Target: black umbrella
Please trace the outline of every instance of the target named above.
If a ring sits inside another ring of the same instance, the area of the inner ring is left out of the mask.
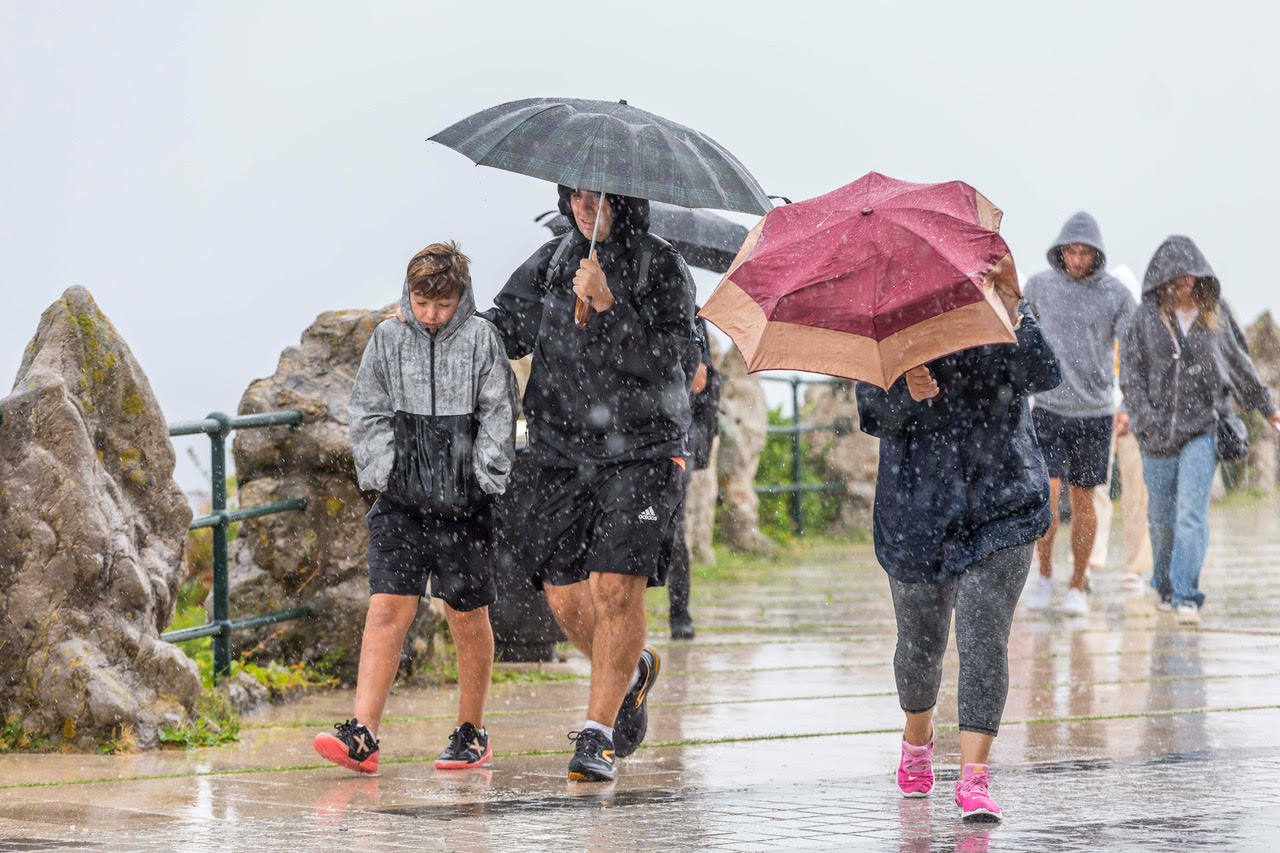
[[[653,201],[650,205],[650,231],[673,245],[689,265],[720,273],[726,272],[748,233],[748,229],[721,216],[704,210],[695,210]],[[546,211],[534,220],[547,227],[556,235],[561,235],[575,227],[568,217],[553,211]]]
[[[429,138],[469,157],[473,162],[543,179],[574,188],[664,202],[690,208],[713,208],[763,214],[772,209],[769,198],[752,175],[726,148],[700,132],[626,103],[577,99],[534,98],[500,104],[467,117]],[[581,303],[576,318],[584,326],[591,309]]]

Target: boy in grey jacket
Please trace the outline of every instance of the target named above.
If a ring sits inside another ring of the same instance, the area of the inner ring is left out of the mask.
[[[1069,488],[1072,512],[1072,550],[1075,567],[1062,608],[1074,616],[1088,612],[1084,580],[1098,527],[1092,490],[1109,481],[1110,451],[1116,416],[1114,393],[1116,344],[1136,304],[1126,285],[1106,272],[1106,258],[1100,231],[1094,218],[1082,210],[1069,218],[1047,255],[1051,268],[1033,276],[1024,287],[1025,301],[1058,359],[1063,382],[1054,389],[1036,394],[1033,422],[1050,478],[1053,520],[1047,533],[1037,544],[1041,572],[1028,586],[1026,605],[1034,610],[1048,606],[1052,595],[1052,550],[1057,528],[1058,497],[1064,481]]]
[[[446,619],[457,650],[460,692],[457,725],[434,766],[441,769],[465,769],[487,763],[492,753],[482,718],[495,648],[487,608],[494,601],[492,497],[503,492],[513,463],[517,385],[495,328],[475,313],[467,258],[453,242],[433,244],[415,255],[409,265],[399,310],[406,320],[387,319],[376,328],[364,352],[349,406],[352,447],[360,488],[380,493],[366,519],[369,528],[370,602],[363,636],[353,719],[336,725],[337,734],[317,734],[314,747],[324,757],[348,769],[369,773],[377,771],[379,752],[377,733],[384,706],[397,670],[404,639],[430,578],[430,594],[443,600]]]

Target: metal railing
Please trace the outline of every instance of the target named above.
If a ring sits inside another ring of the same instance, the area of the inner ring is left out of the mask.
[[[767,429],[767,437],[791,436],[791,482],[779,484],[758,484],[753,487],[757,494],[790,494],[788,503],[794,531],[798,535],[804,535],[802,504],[802,494],[809,492],[843,492],[846,484],[842,482],[805,483],[801,442],[801,436],[806,433],[817,432],[831,432],[837,436],[848,434],[854,428],[851,419],[841,419],[829,424],[801,425],[799,391],[801,385],[845,385],[847,380],[831,379],[813,379],[793,376],[789,377],[759,376],[762,382],[787,383],[791,389],[791,425],[770,425]]]
[[[212,636],[214,657],[213,681],[230,674],[230,638],[233,631],[290,620],[309,615],[311,608],[301,607],[235,620],[230,620],[230,595],[227,556],[227,533],[231,523],[279,512],[305,510],[307,503],[304,499],[289,499],[247,508],[227,509],[226,472],[226,438],[233,430],[260,428],[281,425],[297,426],[303,419],[302,413],[295,409],[234,417],[215,411],[202,420],[169,424],[170,437],[204,434],[209,435],[211,448],[211,513],[191,520],[189,531],[212,527],[213,601],[212,619],[205,625],[163,633],[161,638],[174,643]]]

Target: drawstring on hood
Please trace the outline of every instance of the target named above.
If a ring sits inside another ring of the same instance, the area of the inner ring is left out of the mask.
[[[1171,235],[1155,251],[1144,276],[1142,296],[1144,300],[1157,300],[1160,286],[1182,275],[1193,275],[1197,280],[1210,288],[1215,303],[1220,300],[1221,288],[1219,280],[1204,255],[1190,238],[1182,235]]]
[[[1086,211],[1079,211],[1067,220],[1058,237],[1048,250],[1046,255],[1049,263],[1056,270],[1065,272],[1065,264],[1062,257],[1062,248],[1070,244],[1079,243],[1092,247],[1097,253],[1094,264],[1084,279],[1090,279],[1099,272],[1106,269],[1106,254],[1098,222]]]

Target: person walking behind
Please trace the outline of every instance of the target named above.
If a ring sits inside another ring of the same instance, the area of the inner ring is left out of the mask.
[[[912,369],[886,392],[862,382],[856,387],[861,429],[881,440],[873,519],[875,554],[888,574],[898,629],[894,668],[900,704],[906,716],[897,780],[904,797],[925,797],[932,788],[933,719],[953,610],[959,662],[958,708],[962,770],[954,798],[965,820],[999,820],[1001,811],[989,791],[988,755],[1001,720],[1008,689],[1007,644],[1013,614],[1029,570],[1034,543],[1050,525],[1049,477],[1031,425],[1028,396],[1052,389],[1060,382],[1059,365],[1033,317],[1017,309],[1018,294],[1004,290],[999,293],[1016,328],[1016,344],[978,346]]]
[[[694,285],[685,263],[669,244],[649,232],[648,201],[560,186],[559,208],[577,228],[546,243],[515,271],[485,314],[499,327],[510,359],[534,354],[524,402],[529,429],[529,454],[538,471],[529,510],[527,553],[553,613],[570,640],[592,661],[592,675],[586,721],[569,736],[576,746],[567,771],[571,780],[608,781],[615,777],[615,758],[631,754],[647,732],[647,701],[661,664],[656,650],[646,646],[645,588],[664,584],[673,526],[677,521],[690,420],[689,383],[684,364],[693,336]],[[575,322],[575,299],[588,301],[593,312],[582,329]],[[593,234],[597,252],[588,253]]]
[[[495,648],[487,610],[495,597],[492,497],[503,492],[514,461],[516,382],[495,328],[475,313],[467,255],[453,242],[431,244],[409,262],[400,307],[404,322],[389,317],[374,330],[360,364],[348,408],[352,449],[360,488],[380,493],[366,519],[369,530],[370,599],[361,646],[353,718],[335,725],[336,733],[316,735],[313,747],[322,757],[352,770],[373,774],[379,768],[379,722],[399,665],[404,640],[430,579],[430,594],[443,600],[446,620],[457,651],[459,706],[456,726],[434,765],[440,769],[465,769],[487,763],[493,754],[483,717]]]
[[[1116,419],[1114,358],[1116,342],[1136,304],[1125,285],[1105,271],[1106,256],[1098,225],[1091,215],[1082,211],[1069,218],[1047,255],[1051,268],[1031,277],[1025,287],[1025,301],[1058,359],[1063,381],[1055,388],[1036,394],[1033,415],[1034,429],[1048,467],[1052,512],[1049,529],[1037,545],[1040,572],[1028,587],[1026,601],[1030,609],[1046,608],[1052,600],[1052,552],[1058,524],[1058,501],[1062,483],[1068,484],[1071,506],[1071,540],[1074,568],[1062,609],[1073,616],[1087,613],[1086,576],[1097,530],[1093,489],[1109,480],[1112,434]]]
[[[1155,251],[1144,277],[1142,302],[1121,342],[1121,387],[1141,453],[1148,494],[1148,517],[1154,566],[1151,584],[1160,597],[1159,609],[1176,611],[1180,623],[1197,624],[1205,597],[1199,588],[1199,578],[1209,541],[1208,509],[1217,456],[1216,440],[1219,421],[1231,413],[1231,396],[1244,408],[1260,410],[1274,428],[1280,429],[1280,417],[1251,360],[1245,338],[1221,295],[1220,281],[1192,239],[1177,234],[1166,239]]]
[[[689,608],[691,581],[690,555],[685,534],[685,514],[688,491],[694,471],[706,469],[709,465],[712,446],[717,433],[717,415],[722,383],[722,379],[712,363],[707,326],[704,319],[698,317],[695,321],[698,361],[692,373],[690,392],[691,424],[687,439],[690,463],[682,476],[682,498],[673,531],[668,578],[669,608],[669,626],[672,639],[694,639],[695,631]]]

